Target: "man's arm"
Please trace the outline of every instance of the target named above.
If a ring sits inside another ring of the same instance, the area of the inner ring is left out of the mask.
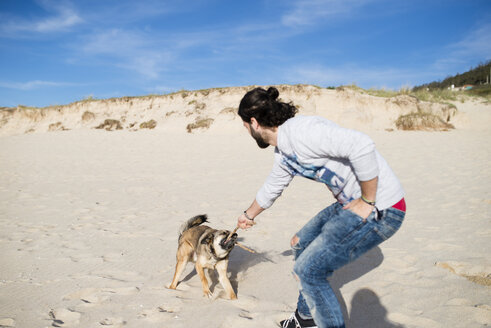
[[[360,198],[358,198],[343,207],[344,209],[348,209],[363,218],[367,218],[373,210],[374,206],[367,203]],[[363,196],[366,200],[376,202],[376,194],[378,182],[378,176],[372,179],[367,181],[360,181],[361,192]]]

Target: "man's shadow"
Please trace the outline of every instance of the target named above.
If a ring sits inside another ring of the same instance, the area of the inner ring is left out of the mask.
[[[392,323],[387,318],[387,311],[381,303],[377,294],[371,290],[366,288],[361,289],[356,292],[351,302],[351,309],[349,314],[345,302],[340,290],[343,285],[359,278],[379,266],[382,262],[384,257],[379,246],[371,250],[353,262],[337,270],[329,279],[332,288],[341,306],[347,328],[369,327],[386,328],[401,328],[405,326]]]
[[[351,311],[349,316],[349,320],[346,320],[346,327],[350,328],[365,327],[394,328],[402,328],[405,326],[390,322],[387,318],[387,311],[381,303],[379,298],[375,292],[366,288],[364,288],[357,291],[354,296],[351,303]]]

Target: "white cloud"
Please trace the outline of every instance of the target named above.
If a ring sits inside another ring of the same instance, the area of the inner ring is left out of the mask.
[[[32,19],[13,17],[8,18],[5,14],[2,23],[0,23],[0,32],[5,36],[17,36],[18,33],[25,32],[46,33],[64,31],[75,25],[82,23],[84,21],[77,12],[65,4],[43,2],[43,7],[49,12],[54,12],[54,14],[42,18],[36,17]]]
[[[161,72],[165,70],[174,57],[169,46],[162,45],[162,41],[141,32],[118,29],[114,29],[84,36],[84,42],[80,49],[83,54],[87,56],[98,60],[110,65],[130,70],[135,71],[142,75],[153,79],[158,77]],[[75,47],[79,47],[78,43]]]
[[[110,54],[126,57],[128,53],[134,53],[136,49],[145,46],[144,36],[131,31],[127,31],[119,29],[113,29],[104,31],[84,36],[84,44],[80,46],[84,52],[91,55]]]
[[[294,27],[294,26],[311,25],[318,23],[321,20],[327,20],[351,14],[372,0],[302,0],[296,2],[292,10],[285,14],[282,18],[282,23],[287,26]]]
[[[301,65],[291,68],[291,72],[286,77],[289,83],[301,83],[318,84],[324,86],[336,86],[354,83],[364,88],[377,87],[387,87],[393,89],[421,84],[444,78],[455,73],[465,71],[483,61],[491,59],[491,24],[486,23],[478,26],[472,30],[461,40],[445,46],[445,57],[437,59],[415,69],[411,68],[361,66],[361,64],[345,64],[335,67],[314,64],[308,65]]]
[[[450,52],[450,57],[463,60],[467,58],[471,58],[480,57],[487,59],[491,59],[491,24],[484,24],[471,31],[460,41],[456,43],[449,46]]]
[[[50,17],[44,20],[42,20],[33,24],[32,29],[35,31],[43,33],[46,32],[54,32],[66,29],[73,26],[83,22],[83,20],[79,17],[77,13],[69,9],[62,9],[56,16]]]
[[[440,78],[444,78],[449,75],[459,72],[463,72],[469,70],[472,66],[476,66],[481,61],[485,61],[491,59],[491,24],[484,23],[469,31],[463,39],[444,47],[445,52],[445,56],[436,60],[432,66],[433,70],[439,73]]]
[[[372,88],[370,87],[397,89],[404,87],[410,86],[422,79],[431,77],[431,73],[407,69],[391,68],[382,68],[374,67],[362,68],[357,65],[346,65],[333,68],[320,65],[312,65],[310,66],[303,66],[293,67],[287,77],[288,83],[298,83],[315,84],[323,86],[335,86],[352,84],[353,83],[364,88]]]
[[[11,82],[13,83],[5,82],[0,82],[0,87],[3,88],[22,90],[24,91],[38,89],[44,87],[55,87],[70,86],[77,85],[73,83],[61,82],[44,81],[38,80],[32,80],[34,81],[22,82]]]

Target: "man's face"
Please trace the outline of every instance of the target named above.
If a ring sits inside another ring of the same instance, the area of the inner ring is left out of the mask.
[[[267,148],[269,145],[270,144],[266,142],[260,134],[259,131],[255,130],[251,124],[246,122],[243,122],[244,125],[256,142],[259,147],[263,149]]]

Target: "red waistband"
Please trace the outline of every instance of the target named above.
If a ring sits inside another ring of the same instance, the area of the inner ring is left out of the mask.
[[[405,200],[403,197],[401,200],[392,206],[392,208],[394,208],[404,212],[406,212],[406,205]]]

